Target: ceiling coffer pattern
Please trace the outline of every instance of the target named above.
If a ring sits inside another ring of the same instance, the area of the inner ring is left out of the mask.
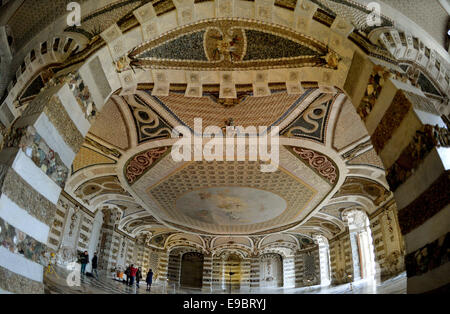
[[[253,229],[266,228],[274,225],[278,225],[295,218],[317,193],[315,189],[283,170],[279,170],[273,173],[264,173],[260,171],[260,163],[251,161],[233,162],[210,162],[202,161],[189,164],[157,184],[147,189],[147,193],[158,205],[168,220],[182,222],[189,226],[211,232],[225,233],[229,230],[244,233]],[[272,208],[268,208],[266,204],[261,204],[257,197],[262,197],[275,206],[278,214],[274,218]],[[241,193],[246,187],[252,196],[253,200],[247,199]],[[252,223],[252,221],[260,221],[260,223]],[[197,195],[187,195],[192,192]]]
[[[244,127],[253,126],[269,126],[276,125],[279,121],[284,119],[290,112],[302,104],[304,97],[303,95],[290,95],[285,92],[277,92],[269,96],[259,98],[253,97],[246,97],[239,103],[233,106],[226,107],[214,101],[210,95],[199,98],[192,98],[184,97],[184,95],[172,93],[168,96],[156,97],[152,96],[157,102],[172,112],[181,122],[192,130],[194,129],[194,119],[198,117],[202,117],[202,124],[203,128],[212,125],[221,126],[225,126],[227,120],[232,119],[235,126],[240,126]],[[311,94],[310,89],[304,94]],[[149,103],[149,98],[142,96]]]
[[[105,164],[115,164],[117,161],[97,152],[92,149],[83,146],[78,153],[75,158],[72,165],[72,175],[77,172],[88,167]]]

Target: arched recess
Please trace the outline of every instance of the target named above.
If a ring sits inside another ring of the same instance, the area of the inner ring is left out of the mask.
[[[283,257],[279,254],[267,253],[260,256],[260,288],[276,288],[283,287],[284,283],[283,282]]]
[[[223,275],[223,280],[226,289],[230,292],[235,291],[239,291],[241,286],[242,270],[242,258],[239,254],[231,253],[224,258],[223,270],[224,268]]]
[[[196,252],[189,252],[184,254],[183,255],[181,261],[181,268],[180,283],[181,287],[196,288],[202,288],[203,277],[203,273],[204,255],[200,253]]]
[[[365,279],[370,280],[374,279],[376,268],[372,233],[370,227],[370,223],[367,214],[362,210],[357,210],[353,209],[348,211],[344,211],[343,215],[348,223],[353,260],[354,280]]]

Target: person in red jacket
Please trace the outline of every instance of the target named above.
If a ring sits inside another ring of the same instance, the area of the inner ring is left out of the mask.
[[[136,276],[138,269],[134,267],[134,265],[133,263],[130,267],[130,278],[131,276],[130,284],[128,285],[133,286]]]

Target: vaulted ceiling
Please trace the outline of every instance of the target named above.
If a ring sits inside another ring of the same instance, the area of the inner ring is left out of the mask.
[[[352,105],[344,95],[339,93],[325,93],[316,88],[309,88],[302,94],[292,95],[282,91],[274,91],[270,97],[255,97],[249,92],[232,106],[222,104],[209,94],[199,98],[188,98],[174,90],[166,97],[154,97],[144,87],[131,96],[113,95],[100,113],[74,163],[66,191],[93,211],[103,208],[114,208],[120,211],[118,229],[155,247],[167,246],[174,235],[198,235],[204,240],[211,236],[218,240],[215,245],[232,242],[234,247],[245,246],[242,242],[249,241],[249,236],[260,238],[272,234],[306,237],[321,234],[330,239],[345,231],[346,225],[341,213],[348,208],[362,208],[370,214],[392,197],[385,180],[383,166],[370,144],[369,137]],[[277,125],[281,131],[280,160],[278,170],[272,173],[260,172],[260,161],[207,161],[175,162],[170,154],[174,140],[169,137],[173,128],[182,125],[194,130],[194,117],[203,117],[203,128],[210,125],[225,126],[228,119],[233,119],[236,125],[248,126]],[[185,240],[193,245],[197,240]]]

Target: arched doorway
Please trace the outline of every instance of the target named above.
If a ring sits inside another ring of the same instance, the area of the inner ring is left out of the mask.
[[[272,253],[267,253],[261,256],[260,265],[260,280],[262,288],[274,288],[283,287],[283,259],[281,255]]]
[[[370,223],[366,213],[361,210],[353,210],[346,213],[349,226],[350,240],[353,258],[354,278],[355,280],[362,279],[373,279],[375,272],[375,263],[374,250],[372,238],[372,233],[370,227]]]
[[[242,260],[240,256],[236,254],[231,254],[224,260],[224,265],[223,282],[225,282],[225,288],[229,291],[235,291],[240,289],[241,281],[241,266]]]
[[[194,252],[185,253],[182,257],[181,264],[181,274],[180,283],[182,287],[197,288],[202,288],[204,258],[203,254]]]

